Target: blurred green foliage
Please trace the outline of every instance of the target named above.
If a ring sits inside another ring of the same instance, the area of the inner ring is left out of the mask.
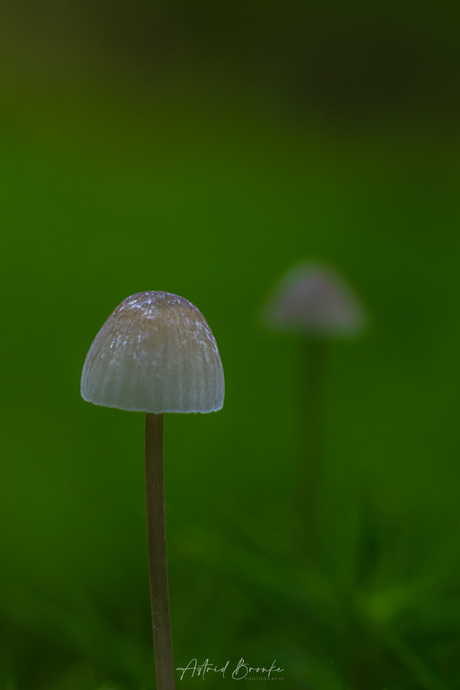
[[[452,118],[457,103],[452,75],[446,73],[442,89],[429,66],[456,66],[456,14],[422,4],[412,25],[409,5],[400,5],[409,19],[377,23],[384,4],[331,3],[309,6],[316,23],[300,22],[304,5],[222,3],[218,13],[212,3],[116,4],[118,15],[105,3],[3,4],[0,118],[0,200],[2,292],[0,482],[0,690],[148,690],[154,687],[147,568],[143,474],[143,416],[88,405],[79,396],[80,371],[90,343],[107,316],[127,295],[144,290],[165,290],[185,296],[204,313],[217,339],[226,375],[226,401],[222,412],[208,415],[171,415],[166,419],[165,470],[171,607],[176,667],[195,659],[235,667],[241,656],[254,666],[277,663],[285,670],[283,687],[322,690],[436,690],[460,688],[459,426],[457,420],[460,335],[459,221],[460,137]],[[331,343],[327,392],[321,558],[311,564],[297,550],[294,537],[297,516],[293,500],[298,441],[297,414],[298,342],[264,333],[258,312],[277,277],[301,258],[327,260],[349,277],[369,307],[373,323],[366,337],[356,343]],[[352,37],[367,35],[357,17],[394,32],[406,48],[409,28],[428,53],[410,92],[410,99],[390,99],[396,88],[391,78],[366,90],[366,79],[356,82],[366,98],[350,97],[348,107],[323,70],[308,72],[322,87],[299,92],[288,46],[303,45],[302,34],[328,38],[318,61],[338,34],[346,57],[351,44],[358,46],[349,66],[376,54]],[[163,39],[151,54],[144,20],[154,7]],[[267,46],[284,17],[273,63],[251,46]],[[434,83],[445,99],[420,112]],[[231,686],[234,680],[207,676],[207,688]],[[245,69],[250,56],[260,55],[259,70]],[[201,679],[187,677],[177,685],[192,689]],[[131,51],[144,30],[144,52]],[[128,17],[138,33],[123,32]],[[163,27],[177,28],[175,43]],[[189,44],[183,36],[204,37]],[[246,49],[234,45],[238,34]]]

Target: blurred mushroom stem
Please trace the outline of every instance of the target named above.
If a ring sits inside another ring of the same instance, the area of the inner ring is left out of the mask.
[[[164,414],[146,413],[146,424],[145,465],[147,521],[149,567],[156,677],[158,690],[174,690],[175,686],[169,602],[167,568],[165,528],[164,493],[163,470],[163,434]]]
[[[328,356],[328,344],[325,338],[300,338],[301,374],[299,384],[299,408],[300,419],[299,458],[296,482],[299,537],[299,546],[303,554],[313,559],[319,555],[320,540],[319,509],[323,480],[324,458],[324,413],[326,373]]]

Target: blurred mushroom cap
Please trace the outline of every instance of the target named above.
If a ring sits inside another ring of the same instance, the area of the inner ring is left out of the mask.
[[[322,338],[333,337],[353,337],[358,335],[364,330],[366,323],[366,314],[361,302],[337,272],[331,268],[318,264],[304,262],[296,265],[284,275],[275,288],[264,310],[264,323],[272,330],[284,332],[292,332],[307,336]]]
[[[196,307],[184,298],[169,293],[152,291],[134,294],[123,301],[111,314],[95,338],[86,357],[81,380],[81,394],[84,399],[95,404],[129,410],[153,413],[174,412],[208,412],[220,409],[223,405],[224,391],[224,379],[221,361],[215,339],[204,317]]]

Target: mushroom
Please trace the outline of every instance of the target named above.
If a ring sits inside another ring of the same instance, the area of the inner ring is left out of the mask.
[[[367,319],[365,310],[358,298],[340,275],[330,267],[317,263],[301,262],[286,273],[275,287],[263,310],[263,321],[269,330],[294,334],[300,338],[301,353],[300,380],[301,454],[298,476],[298,509],[302,517],[302,535],[303,549],[311,555],[316,551],[318,539],[318,516],[317,505],[319,488],[321,484],[323,407],[327,365],[327,341],[336,338],[354,338],[364,331]]]
[[[136,293],[123,301],[108,318],[91,345],[84,364],[81,381],[81,394],[84,399],[97,405],[146,412],[145,466],[149,565],[156,675],[158,690],[170,690],[175,687],[170,620],[166,556],[163,473],[163,427],[164,413],[171,412],[191,413],[217,411],[223,406],[224,382],[222,365],[215,339],[204,317],[196,307],[184,298],[165,292],[149,292]]]
[[[265,309],[264,317],[267,326],[272,330],[296,333],[305,337],[323,340],[332,337],[355,337],[363,331],[366,321],[366,314],[359,300],[339,274],[331,268],[315,263],[302,262],[296,265],[284,275],[276,287]]]

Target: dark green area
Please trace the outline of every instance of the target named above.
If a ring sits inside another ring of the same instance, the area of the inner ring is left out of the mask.
[[[217,338],[226,377],[226,401],[222,412],[205,415],[168,415],[165,424],[165,473],[171,610],[176,667],[196,659],[234,668],[242,656],[251,666],[278,664],[284,669],[284,690],[453,690],[460,687],[459,353],[460,349],[460,136],[452,116],[457,106],[451,75],[445,75],[445,88],[422,70],[407,102],[386,97],[391,79],[375,99],[330,100],[331,81],[314,72],[324,89],[303,92],[302,105],[279,87],[285,73],[292,76],[293,26],[302,27],[271,1],[264,16],[261,3],[222,3],[218,24],[212,3],[199,2],[194,13],[186,3],[154,4],[165,27],[171,13],[181,18],[182,34],[207,37],[199,54],[178,39],[167,60],[127,50],[121,18],[150,12],[148,3],[135,3],[136,13],[118,2],[120,17],[101,28],[95,20],[109,10],[101,4],[44,4],[43,24],[36,26],[33,8],[23,3],[18,14],[4,8],[0,124],[0,202],[2,298],[0,480],[0,690],[149,690],[154,687],[147,567],[143,462],[143,415],[91,406],[80,398],[79,381],[86,350],[108,315],[128,295],[145,290],[165,290],[185,296],[203,312]],[[353,283],[369,309],[372,325],[359,342],[331,342],[326,397],[324,486],[321,496],[321,555],[310,564],[296,544],[297,384],[300,351],[296,340],[266,333],[260,323],[259,312],[275,280],[295,262],[305,259],[323,260],[337,267]],[[456,15],[423,3],[414,22],[377,23],[384,4],[376,3],[374,25],[398,27],[404,36],[429,36],[427,63],[456,66]],[[233,16],[235,32],[241,16],[262,46],[284,16],[285,33],[277,45],[283,67],[273,80],[261,85],[262,70],[243,70],[254,53],[218,42],[223,20]],[[310,35],[340,35],[345,53],[363,27],[355,21],[362,3],[330,3],[305,30]],[[51,19],[72,11],[80,20],[71,40],[53,30]],[[444,98],[426,112],[418,108],[435,82]],[[206,688],[232,687],[236,681],[207,674]],[[203,681],[187,675],[178,687],[193,688]],[[289,2],[290,13],[301,16],[301,3]],[[366,60],[365,45],[358,43],[358,55]]]

